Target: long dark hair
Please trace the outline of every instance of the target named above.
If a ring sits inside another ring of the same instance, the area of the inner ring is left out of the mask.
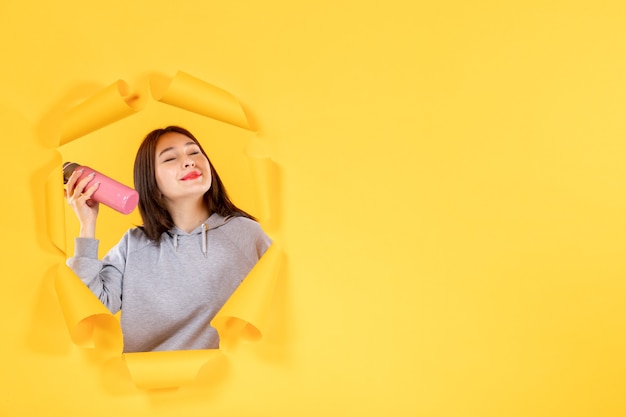
[[[226,218],[240,216],[256,220],[253,216],[235,206],[230,199],[223,183],[206,153],[197,139],[187,130],[178,126],[167,126],[169,127],[154,130],[148,133],[138,149],[134,165],[134,186],[139,195],[139,211],[143,221],[142,228],[150,240],[158,243],[162,234],[175,226],[171,216],[166,207],[164,199],[157,185],[155,174],[155,162],[156,146],[159,139],[163,134],[171,132],[179,133],[188,137],[196,143],[202,153],[209,161],[212,179],[211,187],[204,195],[204,201],[208,208],[210,213],[217,213]]]

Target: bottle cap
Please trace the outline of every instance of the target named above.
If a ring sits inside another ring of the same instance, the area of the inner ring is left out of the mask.
[[[79,167],[79,164],[78,164],[74,162],[67,162],[63,164],[63,181],[65,185],[75,169]]]

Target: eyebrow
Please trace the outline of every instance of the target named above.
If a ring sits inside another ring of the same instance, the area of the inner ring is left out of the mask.
[[[174,147],[173,146],[164,149],[159,153],[157,157],[159,157],[166,152],[170,151],[174,149]],[[184,144],[185,147],[192,145],[197,145],[195,142],[191,141]]]

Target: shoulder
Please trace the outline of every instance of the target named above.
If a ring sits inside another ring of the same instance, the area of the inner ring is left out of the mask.
[[[246,217],[234,217],[229,219],[225,224],[217,229],[220,230],[238,247],[240,251],[246,254],[250,259],[258,259],[267,249],[271,245],[272,241],[264,231],[259,223]]]
[[[235,230],[250,231],[255,231],[262,232],[262,229],[259,223],[249,218],[241,216],[235,216],[237,217],[232,217],[227,220],[224,225],[227,229]]]
[[[260,224],[254,220],[241,216],[229,218],[224,224],[217,229],[227,236],[231,240],[240,245],[246,246],[250,244],[255,245],[259,242],[265,241],[269,241],[269,238],[263,230]]]
[[[128,248],[129,251],[134,251],[139,250],[147,246],[155,245],[155,243],[148,238],[142,227],[135,227],[128,230],[122,238]]]
[[[241,216],[231,217],[220,227],[218,229],[232,238],[238,240],[254,241],[267,238],[267,236],[258,222],[249,218]]]

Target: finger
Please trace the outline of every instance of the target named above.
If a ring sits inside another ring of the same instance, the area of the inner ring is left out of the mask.
[[[94,178],[95,174],[93,172],[83,178],[80,179],[76,184],[72,194],[74,196],[77,198],[79,197],[86,192],[86,188],[91,180]]]
[[[97,182],[91,186],[83,193],[83,197],[84,197],[88,200],[90,200],[92,196],[99,187],[100,186],[100,182]]]
[[[73,171],[68,180],[67,185],[66,183],[67,191],[68,195],[73,195],[74,191],[74,187],[76,182],[83,172],[83,169],[79,169],[74,171]]]

